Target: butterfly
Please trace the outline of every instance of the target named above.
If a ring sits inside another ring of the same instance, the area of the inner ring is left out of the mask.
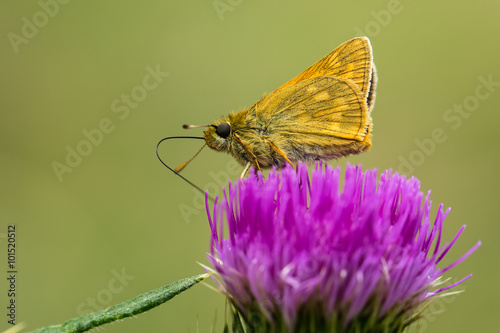
[[[311,162],[316,161],[326,161],[351,154],[358,154],[369,150],[371,146],[372,124],[371,112],[374,106],[377,77],[373,60],[371,44],[367,37],[357,37],[345,42],[298,75],[272,92],[266,95],[249,108],[223,117],[206,126],[184,125],[184,128],[207,127],[203,137],[187,137],[205,140],[205,144],[190,160],[180,165],[174,170],[161,161],[170,169],[186,180],[179,173],[191,160],[195,158],[205,145],[217,151],[229,153],[244,166],[242,177],[247,173],[250,167],[259,170],[275,166],[281,168],[288,164],[292,166],[299,161]],[[181,137],[169,137],[162,140]]]
[[[204,133],[205,144],[215,150],[229,153],[245,167],[243,176],[251,166],[258,170],[275,166],[280,168],[287,164],[293,165],[298,161],[312,162],[317,160],[326,161],[351,154],[357,154],[369,150],[371,143],[372,120],[370,114],[374,105],[377,76],[373,62],[371,45],[367,37],[358,37],[345,42],[297,76],[258,101],[248,109],[221,118],[210,125]]]

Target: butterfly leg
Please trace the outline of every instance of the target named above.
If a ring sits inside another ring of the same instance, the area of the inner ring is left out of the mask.
[[[241,175],[240,174],[240,178],[244,178],[248,172],[251,166],[251,162],[248,162],[245,167]]]
[[[295,169],[295,167],[293,163],[289,160],[285,153],[281,150],[272,142],[268,140],[269,145],[280,155],[290,164],[293,169]]]
[[[250,151],[236,134],[233,135],[233,136],[236,141],[238,142],[248,155],[250,155],[253,160],[255,164],[256,169],[255,171],[257,174],[257,171],[261,171],[260,165],[259,165],[257,157],[254,155],[252,151]],[[250,163],[249,161],[245,167],[244,171],[240,177],[241,178],[245,177],[244,176],[248,171],[251,165],[251,161]]]
[[[245,167],[241,175],[240,174],[240,178],[244,178],[247,175],[252,164],[253,163],[249,162],[245,165]],[[255,175],[256,177],[259,170],[260,172],[261,170],[259,166],[258,162],[255,158],[256,167],[257,166],[254,171]]]

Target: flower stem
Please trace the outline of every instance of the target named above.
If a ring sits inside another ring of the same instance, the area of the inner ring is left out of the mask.
[[[70,320],[62,324],[47,327],[35,330],[34,333],[84,332],[107,323],[136,315],[151,309],[164,303],[209,276],[210,274],[205,273],[176,281],[170,284],[143,294],[105,310],[84,315]]]

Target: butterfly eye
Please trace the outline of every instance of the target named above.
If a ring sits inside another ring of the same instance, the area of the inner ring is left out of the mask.
[[[220,124],[216,127],[216,134],[222,138],[226,138],[230,135],[231,129],[229,124],[225,122]]]

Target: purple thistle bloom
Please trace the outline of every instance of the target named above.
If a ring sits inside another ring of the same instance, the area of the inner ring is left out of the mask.
[[[219,285],[247,326],[257,332],[399,332],[417,318],[420,305],[434,296],[461,283],[472,275],[452,284],[436,290],[441,275],[465,259],[479,246],[480,242],[458,260],[445,268],[437,268],[440,262],[453,245],[465,227],[461,228],[450,244],[441,244],[443,222],[450,209],[444,211],[441,203],[434,224],[430,222],[431,202],[427,194],[422,207],[423,198],[418,179],[408,179],[389,170],[384,172],[377,182],[377,170],[362,171],[361,166],[347,166],[343,191],[339,190],[340,168],[323,167],[318,163],[310,178],[305,164],[298,164],[297,172],[287,167],[280,172],[272,171],[266,180],[261,176],[243,179],[234,185],[230,185],[220,203],[215,203],[212,217],[207,204],[211,235],[211,251],[209,259],[220,277]]]

